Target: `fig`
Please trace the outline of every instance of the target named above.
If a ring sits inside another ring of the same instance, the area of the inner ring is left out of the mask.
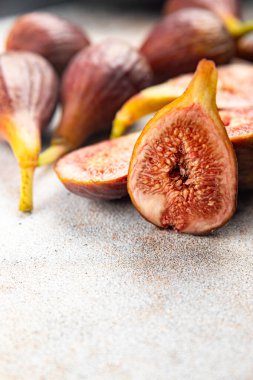
[[[253,190],[253,109],[249,110],[232,110],[220,111],[220,115],[226,128],[229,138],[232,143],[237,157],[238,165],[238,182],[240,190]]]
[[[249,61],[253,61],[253,32],[250,33],[240,38],[237,42],[237,53],[238,57],[245,59]]]
[[[230,220],[236,209],[237,191],[237,165],[234,151],[218,112],[215,101],[216,93],[217,73],[214,63],[203,59],[198,66],[196,73],[184,94],[158,112],[145,127],[135,145],[131,159],[128,177],[128,191],[133,203],[142,216],[152,223],[162,228],[170,228],[180,232],[189,233],[198,235],[207,234],[220,227]]]
[[[89,45],[89,40],[86,34],[82,29],[70,22],[58,16],[44,12],[32,12],[19,17],[15,22],[10,31],[7,37],[6,46],[6,50],[30,51],[42,55],[54,66],[58,73],[62,73],[73,56],[79,51]]]
[[[111,136],[118,137],[122,135],[127,128],[142,117],[150,113],[155,112],[180,96],[184,91],[192,78],[192,74],[185,74],[161,84],[145,89],[128,100],[118,112],[114,121]],[[218,79],[217,104],[219,109],[244,109],[253,108],[253,96],[252,92],[253,84],[253,65],[241,62],[222,66],[218,68],[219,80]]]
[[[140,52],[146,57],[152,68],[154,73],[155,82],[159,83],[177,75],[189,72],[194,71],[200,59],[205,58],[211,59],[218,64],[223,64],[229,62],[235,53],[235,44],[233,39],[220,19],[213,13],[205,10],[194,8],[181,10],[167,16],[155,25],[141,47]]]
[[[231,34],[235,37],[237,37],[247,33],[253,29],[253,21],[242,22],[240,18],[241,18],[240,0],[213,0],[168,0],[165,4],[164,10],[165,14],[170,14],[176,11],[187,8],[198,8],[205,9],[211,11],[223,20],[224,23]]]
[[[127,195],[127,177],[130,160],[133,149],[139,133],[133,133],[115,140],[108,140],[89,146],[80,149],[68,154],[57,162],[55,169],[56,173],[67,189],[80,196],[96,199],[111,200],[121,198]]]
[[[0,137],[9,143],[20,166],[21,180],[20,211],[27,212],[32,210],[32,186],[34,170],[36,168],[41,145],[40,140],[40,130],[47,125],[55,109],[57,100],[58,86],[58,81],[57,76],[50,64],[42,57],[33,53],[17,52],[10,52],[0,55]]]
[[[81,146],[92,134],[103,131],[110,130],[112,122],[118,110],[126,100],[136,93],[151,84],[152,78],[152,73],[150,68],[145,59],[133,48],[126,43],[119,41],[110,39],[98,44],[90,46],[76,55],[64,74],[61,92],[63,111],[60,123],[51,141],[51,145],[46,151],[41,154],[39,161],[40,165],[48,164],[53,162],[64,154]]]

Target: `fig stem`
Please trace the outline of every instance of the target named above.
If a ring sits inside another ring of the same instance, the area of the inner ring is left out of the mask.
[[[225,19],[225,24],[228,30],[232,36],[237,38],[242,36],[252,31],[253,31],[253,21],[250,20],[248,21],[243,22],[236,18],[230,16],[226,18]]]
[[[20,195],[20,199],[19,210],[23,212],[31,212],[33,208],[33,180],[34,172],[35,168],[22,168],[21,166],[20,171],[21,178]]]
[[[49,165],[53,163],[57,160],[62,156],[72,150],[69,145],[63,144],[56,144],[58,145],[53,145],[48,148],[43,152],[40,155],[38,161],[38,166],[42,166]]]

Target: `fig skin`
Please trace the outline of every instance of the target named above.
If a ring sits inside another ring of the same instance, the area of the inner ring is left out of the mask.
[[[158,85],[146,89],[135,95],[126,102],[118,112],[114,121],[111,136],[113,138],[121,136],[132,124],[148,114],[157,111],[172,101],[178,98],[183,93],[190,82],[193,74],[185,74]],[[253,83],[253,64],[243,63],[234,63],[218,67],[218,73],[219,75],[217,93],[217,105],[220,110],[233,109],[231,110],[241,109],[241,110],[253,108],[253,97],[252,93]]]
[[[19,52],[8,52],[0,56],[0,137],[9,143],[18,162],[20,167],[21,179],[20,210],[24,212],[30,212],[33,206],[32,195],[32,184],[34,171],[37,165],[39,153],[41,148],[40,133],[41,129],[47,125],[55,109],[57,100],[58,90],[58,81],[57,76],[50,64],[42,57],[33,53]]]
[[[44,12],[32,12],[19,17],[15,22],[10,31],[7,37],[6,46],[6,50],[28,51],[36,53],[43,56],[45,58],[53,65],[58,73],[61,74],[75,54],[90,44],[89,40],[86,34],[82,29],[70,22],[58,16]]]
[[[161,228],[171,228],[177,231],[197,235],[207,234],[224,225],[230,220],[236,210],[237,190],[237,164],[234,151],[218,112],[215,101],[216,94],[217,74],[214,63],[204,60],[199,64],[193,79],[184,94],[158,112],[145,127],[135,145],[132,156],[128,176],[128,192],[135,207],[145,219]]]
[[[152,83],[152,72],[146,60],[133,48],[126,43],[116,40],[110,39],[96,45],[91,46],[77,54],[72,61],[64,74],[61,91],[61,96],[63,109],[61,121],[52,139],[50,147],[40,155],[40,165],[50,164],[64,154],[81,146],[89,137],[95,133],[109,131],[113,120],[117,111],[125,101],[137,92],[146,87]]]
[[[253,62],[253,32],[250,33],[240,38],[237,42],[237,56],[243,59]]]
[[[205,10],[195,8],[180,10],[167,16],[155,25],[139,50],[147,59],[153,70],[156,84],[178,75],[189,72],[194,71],[200,59],[205,58],[211,59],[218,64],[224,64],[229,62],[233,57],[235,53],[235,45],[233,39],[230,35],[220,19],[211,12]]]
[[[203,0],[169,0],[165,3],[164,12],[166,14],[170,14],[176,11],[184,9],[194,8],[205,9],[210,11],[217,15],[224,23],[230,33],[233,37],[237,38],[253,30],[253,21],[241,21],[241,9],[239,0],[221,0],[217,1]]]
[[[68,190],[80,196],[93,199],[113,200],[121,198],[127,195],[127,177],[130,160],[134,145],[139,135],[138,132],[127,135],[116,140],[108,140],[89,146],[80,149],[68,154],[57,162],[55,166],[55,170],[59,178]]]

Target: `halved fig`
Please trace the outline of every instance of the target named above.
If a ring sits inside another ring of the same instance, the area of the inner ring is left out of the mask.
[[[253,32],[252,32],[240,38],[237,42],[237,53],[238,57],[245,59],[249,61],[253,61]]]
[[[124,134],[125,130],[141,118],[150,113],[157,111],[180,96],[185,90],[192,78],[192,74],[186,74],[170,80],[162,84],[145,89],[128,100],[117,113],[113,125],[111,136],[118,137]],[[222,66],[218,68],[218,75],[219,75],[217,91],[217,104],[219,109],[248,109],[253,108],[253,64],[241,62]]]
[[[170,14],[176,11],[187,8],[198,8],[205,9],[211,11],[221,18],[225,24],[229,31],[233,36],[237,37],[249,32],[253,29],[253,21],[247,21],[245,22],[241,21],[241,9],[239,0],[168,0],[165,4],[164,10],[165,14]]]
[[[167,16],[155,25],[145,40],[140,50],[150,64],[153,70],[155,83],[160,83],[177,75],[193,71],[196,67],[200,59],[205,58],[212,59],[215,63],[220,64],[228,63],[233,57],[235,53],[235,46],[234,41],[221,20],[216,15],[209,11],[196,8],[181,10]]]
[[[229,138],[232,143],[237,157],[238,165],[238,182],[240,190],[253,190],[253,109],[249,110],[233,110],[221,111],[220,115],[226,128]]]
[[[115,140],[108,140],[89,146],[82,148],[67,155],[58,161],[55,167],[55,170],[59,178],[68,190],[80,196],[91,198],[108,200],[117,199],[127,195],[127,177],[131,155],[136,141],[140,133],[133,133]]]
[[[137,141],[131,159],[128,177],[128,191],[133,203],[142,216],[152,223],[163,228],[171,228],[177,231],[199,235],[208,233],[220,227],[230,220],[236,209],[237,189],[237,165],[234,151],[218,112],[215,101],[216,95],[217,73],[214,63],[204,60],[199,65],[197,71],[185,93],[179,98],[159,111],[146,126]]]

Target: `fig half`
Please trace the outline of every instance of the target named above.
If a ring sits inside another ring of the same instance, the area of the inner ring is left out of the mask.
[[[164,10],[166,14],[172,13],[181,9],[190,8],[198,8],[205,9],[211,11],[221,18],[225,24],[231,34],[235,37],[237,37],[249,32],[253,29],[253,21],[241,22],[241,17],[240,0],[168,0],[165,4]]]
[[[59,178],[68,190],[76,194],[84,197],[96,199],[111,200],[121,198],[127,195],[127,177],[131,155],[139,133],[133,133],[115,140],[108,140],[89,146],[80,149],[68,154],[56,163],[55,170]]]
[[[205,10],[195,8],[180,10],[164,18],[155,25],[139,50],[147,59],[153,70],[156,84],[162,82],[174,76],[195,70],[200,59],[205,58],[211,59],[218,64],[223,64],[229,62],[235,53],[235,45],[233,39],[230,35],[220,19],[213,13]]]
[[[58,92],[58,82],[57,77],[52,67],[45,59],[38,55],[31,53],[23,53],[9,52],[0,56],[0,137],[9,143],[18,162],[20,167],[21,179],[20,210],[24,212],[31,211],[33,206],[32,193],[33,174],[38,162],[38,156],[41,148],[40,135],[40,130],[47,125],[55,109]]]
[[[70,22],[58,16],[45,12],[32,12],[19,17],[15,22],[10,31],[7,37],[6,46],[6,50],[30,51],[44,56],[55,67],[59,74],[64,70],[72,57],[79,51],[89,45],[89,40],[86,34],[82,29]]]
[[[155,112],[182,95],[192,78],[192,74],[185,74],[161,84],[145,89],[128,100],[117,113],[113,125],[111,136],[118,137],[122,135],[128,127],[141,118],[150,113]],[[217,104],[219,109],[230,109],[234,110],[239,109],[248,109],[253,108],[253,65],[248,63],[232,63],[234,64],[225,65],[218,68],[218,73]]]
[[[143,130],[135,145],[129,168],[128,181],[128,191],[133,203],[142,216],[152,223],[163,228],[171,228],[177,231],[199,235],[208,233],[220,227],[230,220],[236,209],[237,189],[237,165],[234,151],[218,112],[215,101],[216,94],[217,72],[213,63],[204,59],[198,66],[197,71],[185,93],[179,98],[159,111]]]
[[[64,154],[81,146],[91,135],[98,132],[110,130],[112,122],[118,110],[126,100],[136,93],[151,84],[152,78],[152,72],[146,60],[133,48],[126,43],[119,41],[110,39],[100,43],[89,47],[77,54],[68,67],[63,77],[61,92],[63,111],[61,121],[52,138],[51,145],[46,151],[41,154],[39,161],[40,165],[50,164],[60,157]]]

